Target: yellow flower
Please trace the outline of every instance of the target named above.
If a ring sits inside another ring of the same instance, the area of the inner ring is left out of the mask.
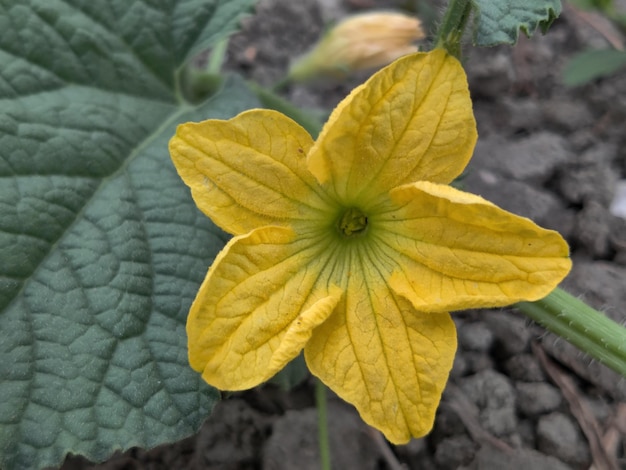
[[[558,233],[540,228],[531,221],[502,210],[481,198],[448,186],[470,160],[477,136],[466,79],[460,63],[440,49],[429,53],[417,53],[398,60],[352,92],[333,112],[316,142],[294,121],[273,110],[250,110],[228,121],[216,120],[180,125],[169,149],[180,176],[189,185],[197,206],[224,230],[235,235],[214,260],[191,308],[187,325],[190,364],[210,384],[222,390],[245,390],[268,380],[303,350],[309,370],[359,411],[365,421],[381,430],[391,442],[402,443],[429,431],[456,352],[456,331],[448,311],[540,299],[549,293],[569,271],[568,247]]]
[[[319,76],[341,78],[351,72],[370,69],[386,65],[399,57],[418,51],[414,42],[424,38],[420,20],[400,13],[386,12],[375,12],[354,15],[341,22],[327,33],[312,51],[296,61],[289,70],[289,79],[296,81],[304,81]]]

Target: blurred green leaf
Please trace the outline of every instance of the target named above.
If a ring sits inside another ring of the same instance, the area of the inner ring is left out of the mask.
[[[580,9],[589,10],[593,10],[608,11],[613,9],[614,5],[612,0],[570,0],[568,1]]]
[[[492,46],[500,44],[513,44],[517,42],[520,30],[524,32],[527,36],[531,36],[538,27],[545,33],[552,23],[561,13],[561,0],[528,0],[524,1],[512,0],[471,0],[475,9],[474,20],[474,30],[473,41],[478,46]]]
[[[116,451],[136,446],[149,447],[180,439],[196,431],[219,397],[187,364],[185,321],[189,307],[212,259],[228,238],[197,210],[169,159],[167,143],[179,122],[215,117],[226,118],[259,103],[243,82],[230,78],[213,98],[195,108],[180,101],[175,76],[184,61],[234,31],[241,16],[251,8],[255,0],[107,0],[0,0],[0,327],[0,467],[6,470],[58,466],[69,451],[100,462]]]
[[[612,49],[606,49],[604,50],[591,50],[580,53],[573,57],[566,65],[563,72],[563,80],[565,85],[570,86],[575,86],[582,85],[600,77],[608,76],[616,72],[622,68],[626,67],[626,51],[620,51]]]

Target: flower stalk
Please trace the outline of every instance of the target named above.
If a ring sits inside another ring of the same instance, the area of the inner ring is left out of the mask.
[[[320,380],[316,380],[315,393],[315,398],[318,415],[318,436],[320,456],[320,466],[321,470],[331,470],[330,452],[328,426],[327,413],[327,398],[326,387]]]
[[[530,318],[543,326],[550,331],[562,337],[595,359],[601,362],[626,377],[626,329],[595,309],[561,289],[557,288],[543,299],[533,302],[520,302],[516,304],[517,308]]]
[[[461,42],[466,24],[470,15],[472,6],[470,0],[451,0],[448,5],[438,31],[435,43],[437,47],[444,48],[450,54],[460,59],[461,49]]]

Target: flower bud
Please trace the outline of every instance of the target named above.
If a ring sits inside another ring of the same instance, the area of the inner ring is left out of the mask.
[[[420,20],[400,13],[388,12],[372,12],[350,16],[329,30],[312,50],[292,64],[288,76],[291,81],[305,81],[318,77],[343,78],[352,72],[381,67],[404,55],[418,51],[414,42],[424,38]]]

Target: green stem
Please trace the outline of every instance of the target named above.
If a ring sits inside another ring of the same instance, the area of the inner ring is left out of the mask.
[[[210,54],[208,63],[205,71],[210,74],[218,74],[221,72],[222,66],[224,62],[228,44],[228,38],[225,38],[217,43],[213,48]]]
[[[321,468],[323,470],[331,470],[330,455],[328,430],[327,411],[327,406],[326,387],[320,380],[316,380],[315,395],[316,405],[318,412],[318,435],[320,456]]]
[[[287,87],[291,82],[291,78],[289,76],[285,76],[287,77],[284,77],[272,86],[272,91],[276,93],[277,92],[281,91]]]
[[[521,302],[516,305],[523,313],[552,332],[557,334],[570,342],[594,358],[626,377],[626,329],[609,318],[561,289],[557,288],[545,298],[535,302]]]
[[[175,97],[179,105],[185,104],[186,102],[182,87],[182,83],[183,67],[180,67],[175,70],[174,75],[174,89]]]
[[[435,47],[440,47],[446,49],[448,53],[460,59],[461,49],[461,42],[466,24],[470,15],[472,7],[470,0],[450,0],[439,28],[435,44]]]

